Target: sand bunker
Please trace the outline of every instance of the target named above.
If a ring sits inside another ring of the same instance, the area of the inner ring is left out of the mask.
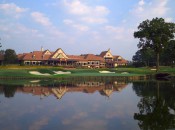
[[[99,73],[114,73],[116,72],[104,71],[99,71]]]
[[[71,72],[67,71],[69,72],[57,71],[52,71],[56,74],[54,75],[61,74],[71,74]]]
[[[37,83],[41,81],[39,80],[33,80],[29,82],[33,83]]]
[[[120,74],[130,74],[127,72],[123,72]]]
[[[149,70],[155,71],[158,69],[151,69]]]
[[[28,73],[35,75],[48,76],[52,75],[51,74],[47,73],[41,73],[37,71],[31,71]],[[56,74],[53,75],[62,74],[71,74],[71,72],[67,72],[59,71],[52,71]]]
[[[48,73],[41,73],[37,71],[31,71],[28,73],[35,75],[50,76],[50,74]]]

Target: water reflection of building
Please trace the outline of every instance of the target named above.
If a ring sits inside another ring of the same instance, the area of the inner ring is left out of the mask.
[[[103,86],[106,84],[102,82],[97,82],[93,81],[95,82],[89,81],[87,82],[86,80],[85,82],[81,82],[76,84],[76,86],[81,86],[90,87]]]
[[[100,94],[108,97],[113,93],[113,86],[109,86],[107,87],[106,87],[100,91]]]
[[[17,87],[16,92],[30,93],[34,95],[40,96],[42,98],[46,97],[50,95],[54,95],[57,99],[61,99],[66,93],[73,92],[93,93],[94,93],[98,91],[101,95],[109,97],[113,92],[121,91],[123,89],[127,86],[127,84],[123,82],[113,82],[109,83],[99,82],[93,82],[87,81],[89,82],[79,82],[75,84],[70,85],[64,84],[59,85],[52,87],[53,86],[45,87],[46,86],[42,87],[40,84],[25,84],[24,87]],[[3,90],[3,88],[0,88],[0,90]]]
[[[67,92],[68,89],[65,87],[61,87],[57,88],[53,88],[51,89],[54,95],[59,99],[61,99],[63,95]]]

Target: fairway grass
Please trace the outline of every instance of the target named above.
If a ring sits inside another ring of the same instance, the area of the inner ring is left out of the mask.
[[[156,71],[152,70],[149,68],[143,67],[145,68],[120,68],[102,69],[65,69],[58,67],[36,66],[11,66],[9,67],[5,66],[0,66],[0,78],[40,78],[55,78],[73,76],[118,76],[122,77],[135,76],[139,76],[152,75],[156,74]],[[175,68],[165,67],[161,67],[159,72],[164,73],[170,73],[171,75],[175,75]],[[32,71],[36,71],[42,74],[46,73],[50,74],[46,76],[44,75],[37,75],[29,73]],[[66,74],[62,73],[55,74],[55,72],[70,72],[70,74]],[[110,73],[100,73],[100,71],[107,72],[112,72]]]

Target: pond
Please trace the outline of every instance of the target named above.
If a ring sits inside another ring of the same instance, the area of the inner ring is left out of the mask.
[[[75,78],[60,80],[20,80],[22,81],[14,80],[0,80],[0,129],[3,130],[55,130],[90,130],[88,129],[97,130],[112,130],[116,129],[121,130],[156,130],[175,129],[175,81],[133,81],[111,78],[96,78]]]

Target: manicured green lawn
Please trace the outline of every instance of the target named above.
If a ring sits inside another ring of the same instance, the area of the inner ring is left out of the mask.
[[[169,67],[161,67],[160,70],[160,72],[164,72],[169,73],[175,75],[175,68]]]
[[[41,66],[18,66],[14,65],[12,66],[0,66],[0,77],[27,77],[36,78],[34,77],[39,78],[43,78],[47,76],[35,75],[33,75],[28,72],[32,71],[37,71],[41,73],[48,73],[52,75],[55,73],[53,71],[63,70],[59,67],[55,67]]]
[[[0,66],[0,77],[12,77],[31,78],[56,78],[66,76],[142,76],[150,74],[156,74],[156,72],[155,70],[151,70],[151,68],[145,68],[147,67],[139,68],[121,68],[103,69],[66,69],[58,67],[44,66],[19,66],[15,65],[13,66]],[[159,72],[168,73],[175,75],[175,68],[167,67],[161,67]],[[51,76],[47,76],[35,75],[28,73],[31,71],[37,71],[41,73],[49,73],[50,75]],[[56,74],[52,71],[69,71],[72,73],[70,74],[65,74],[67,75],[61,74]],[[112,72],[116,72],[114,73],[99,73],[99,71],[103,71],[103,70]]]
[[[126,74],[122,74],[122,72],[128,72],[126,71],[119,71],[115,69],[78,69],[74,70],[71,70],[71,74],[72,72],[71,76],[139,76],[144,74],[130,73]],[[112,72],[116,72],[114,73],[99,73],[99,71],[103,71],[103,70]]]

